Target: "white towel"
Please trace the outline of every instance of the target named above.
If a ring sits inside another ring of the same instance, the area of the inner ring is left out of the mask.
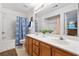
[[[35,29],[34,22],[31,22],[31,27],[29,27],[29,32],[33,34],[34,32],[35,34]]]

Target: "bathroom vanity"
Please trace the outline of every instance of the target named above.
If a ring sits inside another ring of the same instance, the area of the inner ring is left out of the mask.
[[[49,37],[46,36],[46,37],[40,35],[32,34],[28,34],[26,39],[25,42],[25,48],[27,53],[32,56],[75,56],[79,55],[79,48],[75,45],[72,44],[76,44],[70,40],[59,40],[61,39],[57,36]]]

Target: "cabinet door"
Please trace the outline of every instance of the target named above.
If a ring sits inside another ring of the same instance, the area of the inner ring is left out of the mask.
[[[33,56],[38,56],[38,55],[33,52]]]
[[[55,56],[76,56],[76,55],[66,51],[56,48],[54,48],[55,50]]]
[[[30,38],[28,40],[28,54],[31,55],[32,55],[32,51],[33,47],[32,40],[34,39]]]
[[[39,54],[39,47],[35,45],[33,45],[33,52],[37,54],[38,56]]]
[[[40,55],[43,56],[51,56],[51,47],[48,45],[44,43],[40,43]]]
[[[64,51],[57,52],[59,51],[55,51],[55,56],[71,56],[69,54],[62,52]]]
[[[52,56],[54,56],[55,50],[54,52],[54,47],[52,47]]]
[[[29,38],[26,38],[25,42],[24,46],[25,44],[25,50],[28,54],[28,42]]]

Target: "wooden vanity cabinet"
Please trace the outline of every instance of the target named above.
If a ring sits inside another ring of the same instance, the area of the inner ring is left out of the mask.
[[[77,36],[77,29],[68,29],[67,32],[68,32],[67,35]]]
[[[25,47],[26,51],[29,55],[36,56],[78,56],[76,54],[72,53],[69,52],[60,48],[54,46],[41,41],[35,39],[30,37],[27,37],[25,41]]]
[[[26,42],[25,46],[26,44],[25,48],[27,52],[29,55],[33,55],[32,51],[33,47],[32,42],[33,44],[33,39],[29,37],[27,37],[25,41]]]
[[[44,43],[41,42],[40,45],[40,56],[51,56],[51,49],[50,45],[48,45]]]

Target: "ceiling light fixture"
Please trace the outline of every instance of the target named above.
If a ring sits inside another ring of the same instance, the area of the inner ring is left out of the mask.
[[[26,8],[28,8],[28,6],[26,5],[23,6]]]
[[[53,8],[58,7],[58,5],[54,5]]]

